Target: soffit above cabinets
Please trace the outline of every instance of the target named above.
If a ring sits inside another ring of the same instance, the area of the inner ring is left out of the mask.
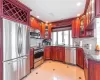
[[[32,9],[31,15],[32,15],[39,18],[41,20],[45,22],[48,21],[48,22],[52,22],[61,20],[75,17],[78,15],[76,14],[82,14],[83,13],[85,8],[86,0],[18,0],[27,6]],[[76,3],[80,2],[82,4],[80,5],[79,3],[80,6],[76,6],[79,5]]]

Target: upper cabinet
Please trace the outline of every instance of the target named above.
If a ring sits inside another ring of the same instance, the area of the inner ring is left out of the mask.
[[[42,23],[42,38],[47,39],[51,39],[51,32],[52,24],[48,24]]]
[[[41,22],[40,22],[35,18],[31,17],[30,23],[32,28],[41,30]]]
[[[94,34],[93,23],[92,25],[88,24],[89,22],[88,18],[87,17],[89,16],[86,15],[84,15],[72,21],[72,37],[74,38],[78,38],[89,37],[93,37],[94,36],[93,32]],[[91,26],[91,28],[87,27],[90,26]]]
[[[96,17],[100,17],[100,0],[95,0],[95,5],[96,9],[95,7],[96,11],[95,12],[97,13],[95,13]]]
[[[80,25],[80,19],[78,18],[72,21],[72,37],[75,38],[79,37]]]
[[[31,17],[30,24],[31,22],[31,26],[33,29],[37,29],[41,31],[40,32],[41,38],[47,39],[51,39],[51,32],[52,24],[47,23],[49,24],[47,24],[38,20],[35,18]]]
[[[25,24],[29,26],[30,26],[30,19],[29,21],[30,17],[30,13],[31,9],[30,9],[26,6],[17,0],[0,0],[0,16],[1,18],[5,18],[13,21]]]

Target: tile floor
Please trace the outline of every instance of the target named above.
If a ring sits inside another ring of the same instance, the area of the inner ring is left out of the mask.
[[[32,70],[31,74],[30,74],[24,79],[22,80],[85,80],[84,74],[84,70],[83,70],[80,68],[75,66],[67,65],[69,64],[64,64],[60,62],[52,61],[45,61],[47,62],[43,62],[45,63],[43,64],[37,68],[33,70]]]

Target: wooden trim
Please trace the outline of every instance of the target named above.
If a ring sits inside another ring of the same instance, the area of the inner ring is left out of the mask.
[[[72,21],[77,17],[73,18],[62,20],[54,22],[52,22],[53,27],[51,28],[55,28],[66,27],[70,25],[72,25]]]
[[[85,15],[88,8],[90,1],[91,0],[86,0],[85,11],[84,9],[84,13]]]
[[[32,15],[29,16],[32,17],[36,19],[37,21],[45,23],[45,22],[37,18]]]

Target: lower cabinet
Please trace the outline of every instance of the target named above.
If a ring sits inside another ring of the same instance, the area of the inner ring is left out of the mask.
[[[65,47],[61,47],[53,46],[47,46],[49,47],[45,47],[44,52],[44,57],[45,61],[47,59],[55,60],[58,61],[65,62]]]
[[[49,46],[47,47],[45,47],[44,50],[44,60],[49,59],[51,59],[51,47]]]
[[[30,68],[31,70],[34,66],[34,49],[32,47],[30,50]]]
[[[65,62],[65,48],[63,47],[58,47],[58,61]]]
[[[77,48],[76,51],[76,64],[82,68],[84,68],[84,52],[82,48]]]
[[[91,60],[89,58],[88,63],[88,71],[89,77],[88,75],[88,80],[100,80],[100,62],[99,61]]]

